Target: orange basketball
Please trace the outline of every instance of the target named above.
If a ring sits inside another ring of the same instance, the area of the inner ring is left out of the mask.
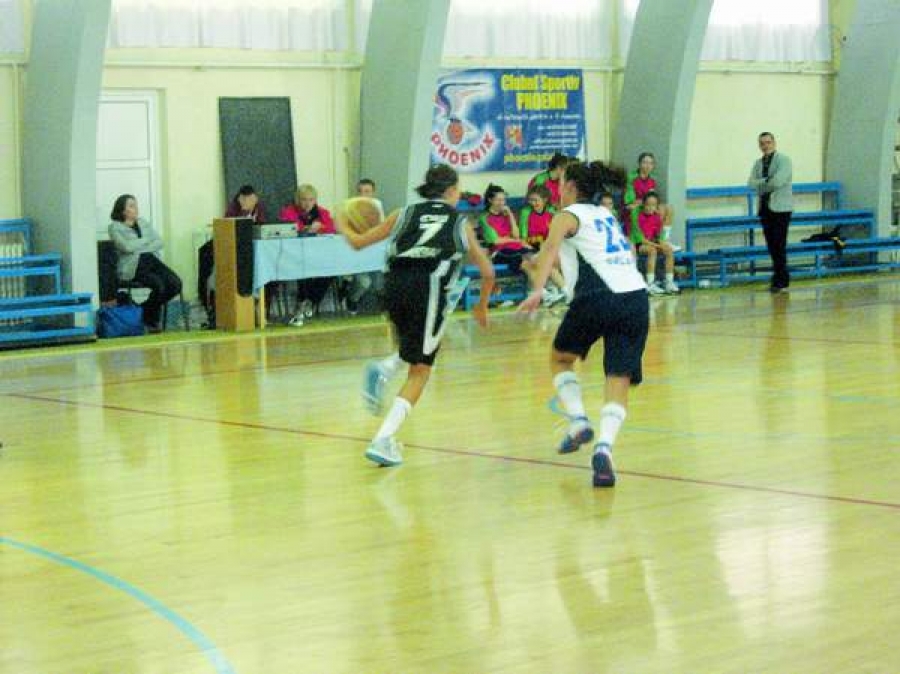
[[[369,197],[352,197],[343,202],[339,215],[353,231],[361,234],[380,224],[384,220],[384,216],[380,201]]]

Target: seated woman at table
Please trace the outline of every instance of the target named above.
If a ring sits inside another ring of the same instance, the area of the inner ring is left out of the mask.
[[[311,184],[302,184],[297,189],[293,203],[287,205],[280,211],[280,220],[284,222],[294,222],[297,228],[298,234],[335,234],[335,227],[331,213],[325,208],[317,204],[317,191]]]
[[[333,218],[327,209],[318,205],[316,188],[309,184],[302,184],[297,189],[293,203],[286,206],[281,210],[280,221],[296,223],[298,235],[314,235],[335,234],[335,229]],[[293,317],[289,321],[290,325],[301,326],[317,312],[319,305],[335,279],[333,277],[304,279],[297,282],[297,302]]]

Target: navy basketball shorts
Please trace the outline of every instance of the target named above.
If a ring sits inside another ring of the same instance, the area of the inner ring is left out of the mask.
[[[553,346],[555,350],[576,355],[585,360],[593,345],[600,339],[604,339],[604,371],[607,376],[629,376],[634,387],[642,382],[642,358],[649,330],[649,303],[647,290],[640,290],[619,294],[608,291],[599,291],[577,296],[572,302],[556,334]]]

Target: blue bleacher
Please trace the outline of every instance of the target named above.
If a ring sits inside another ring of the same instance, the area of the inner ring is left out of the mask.
[[[57,253],[31,254],[31,221],[27,219],[0,220],[0,349],[41,344],[92,340],[96,338],[94,311],[90,293],[64,294],[61,287],[61,255]],[[47,291],[47,278],[53,286]]]
[[[770,259],[765,245],[757,245],[756,234],[762,227],[759,217],[753,213],[756,194],[746,186],[725,186],[708,188],[692,188],[687,191],[688,199],[744,197],[748,200],[746,215],[690,218],[686,219],[685,248],[680,263],[688,268],[689,276],[679,282],[685,287],[697,287],[701,280],[710,280],[722,285],[735,281],[768,281],[767,274],[757,274],[756,262]],[[900,238],[877,238],[875,215],[871,209],[844,209],[841,185],[835,182],[795,183],[792,190],[796,194],[821,194],[829,196],[832,208],[826,210],[794,211],[791,222],[791,231],[801,228],[823,231],[841,226],[841,236],[847,238],[843,256],[836,256],[832,243],[789,243],[787,250],[792,275],[818,277],[828,274],[869,271],[896,268],[898,263],[877,257],[879,253],[900,250]],[[746,245],[700,249],[697,239],[710,234],[743,234],[747,237]],[[864,254],[863,260],[856,256],[846,260],[844,256],[851,253]],[[714,272],[701,274],[700,265]],[[732,269],[743,264],[747,269],[736,271]]]
[[[499,287],[499,291],[492,294],[492,302],[512,301],[517,302],[521,301],[527,296],[528,288],[527,278],[523,272],[516,273],[511,271],[507,265],[499,264],[494,266],[496,279],[510,279],[505,285],[495,286],[495,290]],[[463,294],[462,301],[462,307],[468,311],[480,301],[480,272],[478,267],[474,265],[464,265],[462,274],[471,279]]]

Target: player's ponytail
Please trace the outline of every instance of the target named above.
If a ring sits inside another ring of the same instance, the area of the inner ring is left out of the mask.
[[[579,202],[585,203],[598,202],[601,194],[605,192],[614,192],[623,188],[626,180],[626,174],[623,168],[599,161],[593,161],[589,163],[574,163],[567,166],[565,172],[565,180],[575,182]]]
[[[456,171],[448,165],[444,164],[437,164],[428,169],[425,175],[424,183],[417,187],[415,191],[423,198],[428,199],[440,199],[448,189],[458,184],[459,179]]]

